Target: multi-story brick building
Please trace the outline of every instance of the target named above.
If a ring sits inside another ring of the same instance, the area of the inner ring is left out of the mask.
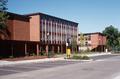
[[[78,34],[78,43],[79,49],[84,50],[98,51],[103,52],[101,51],[105,51],[106,43],[106,35],[105,37],[102,33],[98,32],[94,32],[96,33],[84,33],[83,36],[84,37],[83,46],[80,46],[80,42],[81,44],[80,39],[81,37],[80,36],[82,35]]]
[[[40,40],[40,51],[44,50],[48,50],[45,52],[50,51],[60,52],[64,52],[66,51],[65,47],[66,49],[66,43],[68,38],[77,38],[77,33],[78,23],[77,23],[63,19],[56,17],[41,13],[31,13],[33,14],[29,14],[25,15],[31,17],[30,22],[30,40],[33,41],[37,41],[39,42]]]
[[[71,37],[77,38],[77,33],[78,23],[77,23],[63,19],[56,17],[41,13],[34,13],[25,15],[21,15],[13,13],[8,12],[9,18],[7,21],[7,27],[8,25],[7,33],[0,31],[0,39],[1,37],[0,44],[0,56],[8,56],[12,55],[17,56],[24,56],[29,54],[34,53],[37,55],[39,55],[40,52],[44,51],[48,52],[52,51],[57,52],[63,52],[63,54],[66,50],[66,42],[68,38],[73,38]]]
[[[9,16],[9,18],[6,23],[7,25],[7,30],[0,30],[0,57],[7,57],[12,55],[17,56],[22,56],[26,54],[24,53],[28,52],[24,49],[26,49],[26,43],[31,40],[29,40],[30,38],[30,33],[29,35],[30,30],[28,29],[30,29],[29,22],[30,17],[28,17],[21,15],[13,13],[7,12]]]

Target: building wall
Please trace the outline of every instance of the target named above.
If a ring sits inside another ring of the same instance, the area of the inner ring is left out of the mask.
[[[106,44],[106,37],[100,34],[95,34],[91,35],[92,37],[91,36],[92,40],[91,38],[92,44],[92,49],[97,48],[99,46],[105,46]]]
[[[30,22],[30,41],[40,41],[40,16],[39,15],[35,15],[33,16],[29,16],[31,17]]]
[[[68,38],[73,38],[73,37],[77,39],[77,27],[78,25],[74,23],[66,21],[59,19],[54,18],[52,17],[48,17],[47,15],[47,17],[44,15],[41,16],[41,22],[40,20],[41,26],[40,24],[41,28],[40,26],[41,31],[40,29],[41,33],[41,37],[40,38],[42,42],[47,42],[48,41],[52,44],[65,44],[66,43]],[[47,38],[47,33],[49,33],[49,35]]]
[[[23,41],[21,40],[28,41],[30,40],[30,31],[29,22],[22,21],[18,20],[14,20],[13,23],[13,27],[14,25],[13,30],[13,39],[16,40],[20,40]]]
[[[104,37],[103,35],[103,45],[106,45],[107,40],[105,35]]]
[[[100,33],[91,33],[87,34],[84,34],[84,46],[80,48],[84,50],[85,49],[90,48],[88,49],[92,50],[95,49],[93,50],[102,49],[102,51],[103,51],[106,44],[106,37],[104,36]],[[80,40],[79,39],[78,42],[78,46],[80,44]],[[81,37],[79,36],[78,36],[78,39]],[[87,46],[86,44],[87,41]],[[90,37],[90,38],[89,39],[89,37]]]
[[[99,44],[98,40],[99,42],[98,38],[98,34],[94,34],[92,35],[91,36],[91,43],[92,49],[97,47]]]
[[[12,40],[13,40],[13,20],[7,20],[7,24],[9,33],[9,39]]]
[[[15,40],[28,41],[30,40],[30,32],[29,28],[30,30],[29,23],[29,18],[21,17],[23,16],[13,15],[8,15],[11,17],[7,20],[7,24],[8,30],[7,32],[9,33],[7,33],[9,37],[8,41],[9,40]]]

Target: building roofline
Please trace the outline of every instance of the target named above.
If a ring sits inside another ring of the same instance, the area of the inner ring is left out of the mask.
[[[95,32],[91,33],[83,33],[83,35],[88,35],[99,34],[105,36],[103,33],[99,32]],[[79,33],[78,35],[80,35]]]
[[[10,15],[19,16],[27,19],[31,18],[31,17],[19,14],[11,12],[6,11],[8,15]]]
[[[78,25],[79,23],[68,20],[54,16],[43,13],[39,12],[35,12],[37,13],[24,14],[24,16],[29,16],[40,15],[44,15],[52,17],[58,19],[64,20],[65,21],[74,23]]]

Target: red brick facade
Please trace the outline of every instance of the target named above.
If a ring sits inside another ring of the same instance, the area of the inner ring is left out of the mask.
[[[8,20],[7,19],[7,24],[8,30],[10,34],[9,36],[10,40],[20,40],[23,41],[21,40],[26,41],[30,41],[30,28],[29,23],[30,25],[29,21],[29,17],[24,17],[24,16],[11,13],[8,13],[9,17],[10,16]]]
[[[50,52],[58,52],[65,53],[66,51],[66,44],[67,38],[72,37],[78,38],[77,37],[77,31],[78,23],[77,23],[70,21],[59,18],[52,16],[40,13],[35,13],[27,15],[21,15],[13,13],[8,12],[9,17],[10,16],[6,23],[7,23],[8,28],[7,29],[8,33],[6,33],[8,36],[8,38],[4,39],[0,39],[0,56],[2,56],[7,57],[12,55],[17,57],[22,56],[34,54],[39,55],[41,52],[46,51],[47,53]],[[5,33],[0,32],[0,36],[4,38]],[[49,36],[48,34],[49,32]]]
[[[98,32],[94,33],[87,33],[83,34],[84,38],[84,46],[82,47],[84,51],[84,49],[87,50],[85,49],[90,49],[92,51],[105,51],[106,43],[106,36],[105,36],[101,33]],[[78,46],[80,42],[79,43],[80,34],[78,34],[78,43],[79,41]]]

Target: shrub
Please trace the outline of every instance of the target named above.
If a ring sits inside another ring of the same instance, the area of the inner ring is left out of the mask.
[[[34,52],[29,55],[31,56],[35,56],[36,54]]]
[[[82,59],[86,60],[91,59],[87,56],[83,56],[77,55],[72,55],[74,56],[70,59]]]
[[[63,54],[60,52],[56,52],[58,53],[54,53],[57,54]],[[52,50],[51,52],[53,53]]]
[[[88,60],[91,59],[87,56],[82,56],[82,59]]]
[[[49,58],[50,57],[54,57],[54,51],[53,53],[52,51],[48,53]]]
[[[73,59],[81,59],[83,57],[81,56],[74,55],[72,58]]]
[[[14,58],[14,56],[9,56],[9,58]]]
[[[1,59],[4,57],[0,56],[0,60]]]
[[[38,54],[41,56],[46,56],[46,52],[44,51],[43,51]]]

